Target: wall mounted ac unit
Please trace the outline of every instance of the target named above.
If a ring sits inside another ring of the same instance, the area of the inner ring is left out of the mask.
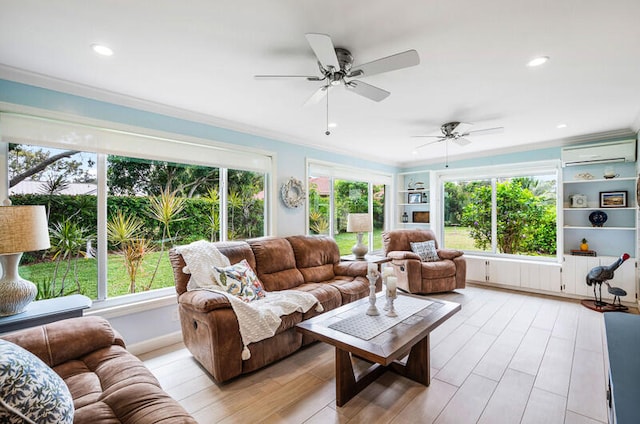
[[[561,154],[562,166],[568,166],[594,164],[612,162],[636,162],[636,140],[625,140],[623,141],[600,143],[583,146],[567,147],[563,148]]]

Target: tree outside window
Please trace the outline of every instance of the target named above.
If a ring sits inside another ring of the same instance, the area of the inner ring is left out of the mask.
[[[448,181],[444,183],[444,209],[445,227],[444,240],[447,247],[471,251],[478,251],[520,255],[539,256],[555,256],[557,243],[556,214],[556,180],[554,175],[539,175],[535,176],[495,178],[491,180]],[[492,247],[495,243],[496,248],[495,252]]]

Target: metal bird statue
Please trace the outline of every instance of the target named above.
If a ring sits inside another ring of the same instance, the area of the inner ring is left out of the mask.
[[[621,266],[623,262],[629,259],[630,255],[624,252],[613,264],[606,266],[598,266],[591,269],[586,277],[586,284],[589,286],[594,286],[595,306],[605,306],[606,302],[602,302],[601,291],[602,283],[614,278],[614,271]],[[599,298],[596,292],[596,283],[599,288]]]

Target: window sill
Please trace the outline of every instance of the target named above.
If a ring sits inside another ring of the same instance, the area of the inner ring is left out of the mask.
[[[145,293],[123,296],[116,298],[103,301],[95,301],[93,305],[89,309],[85,310],[84,316],[98,315],[107,319],[114,318],[155,309],[172,305],[177,305],[177,300],[174,288],[165,288],[152,293]]]

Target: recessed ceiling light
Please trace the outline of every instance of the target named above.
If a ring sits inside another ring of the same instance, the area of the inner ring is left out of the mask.
[[[556,128],[561,129],[568,127],[566,123],[560,123],[556,125]]]
[[[328,124],[328,127],[331,128],[335,128],[339,125],[336,124],[338,123],[332,122]]]
[[[109,56],[113,55],[113,50],[105,45],[95,43],[91,45],[92,50],[98,54],[105,56]]]
[[[545,63],[549,60],[549,57],[547,56],[539,56],[541,57],[537,57],[529,61],[527,64],[528,67],[536,67],[541,65]]]

